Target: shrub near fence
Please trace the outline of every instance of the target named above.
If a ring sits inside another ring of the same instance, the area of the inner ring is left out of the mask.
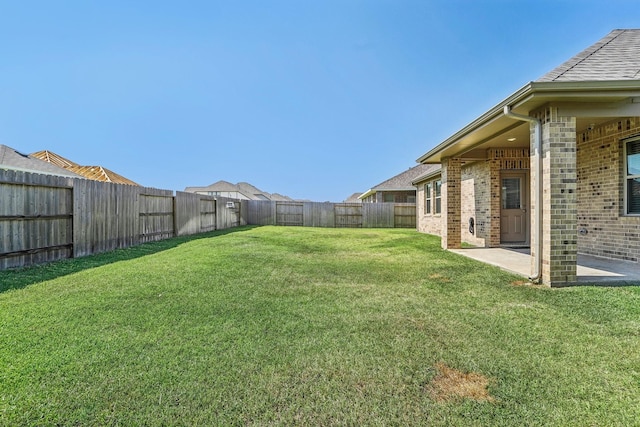
[[[0,169],[0,269],[25,266],[66,258],[83,256],[131,246],[150,241],[232,227],[244,224],[241,213],[242,203],[234,200],[180,192],[173,196],[173,191],[38,174],[12,170]]]

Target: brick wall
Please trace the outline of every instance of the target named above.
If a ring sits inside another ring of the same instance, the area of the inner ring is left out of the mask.
[[[434,213],[433,208],[430,214],[425,214],[425,203],[424,184],[427,182],[433,182],[440,178],[438,177],[433,180],[424,182],[419,183],[417,189],[416,207],[417,211],[417,229],[419,232],[431,234],[440,236],[442,228],[441,215]],[[433,186],[432,191],[433,193]],[[432,199],[433,201],[433,194]]]
[[[578,221],[578,252],[610,258],[639,262],[640,258],[640,217],[624,216],[624,164],[622,140],[640,134],[640,117],[611,121],[586,132],[577,135],[577,168],[578,184],[577,189]]]
[[[462,242],[481,247],[498,247],[500,243],[500,201],[501,193],[500,170],[527,170],[529,166],[529,148],[511,149],[487,149],[488,160],[476,162],[460,166],[460,211],[459,228]],[[433,213],[425,214],[424,197],[424,182],[418,183],[417,199],[418,231],[441,236],[443,231],[442,215]],[[474,235],[469,232],[469,218],[474,218]],[[432,182],[440,177],[425,182]]]
[[[490,240],[491,222],[491,193],[490,162],[478,162],[462,168],[461,185],[461,219],[462,241],[474,245],[482,247],[487,246]],[[474,218],[475,227],[474,234],[471,234],[469,230],[469,218]]]

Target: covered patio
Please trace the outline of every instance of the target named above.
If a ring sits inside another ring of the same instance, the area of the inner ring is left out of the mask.
[[[637,263],[603,258],[587,255],[577,254],[577,285],[631,285],[640,286],[640,270]],[[527,278],[531,272],[531,258],[529,249],[495,248],[478,248],[449,249],[453,252],[500,268]]]
[[[418,189],[418,231],[440,235],[443,248],[457,251],[465,244],[498,250],[507,246],[529,247],[532,253],[517,261],[519,254],[498,253],[496,261],[508,268],[552,286],[560,286],[597,281],[640,281],[640,98],[640,29],[613,31],[598,42],[535,81],[530,82],[481,116],[416,160],[421,163],[441,165],[438,175],[422,176],[414,182]],[[491,252],[483,252],[481,257],[490,257]]]

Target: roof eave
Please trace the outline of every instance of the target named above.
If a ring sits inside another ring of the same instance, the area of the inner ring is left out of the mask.
[[[568,97],[600,98],[615,94],[619,96],[638,96],[640,92],[640,80],[618,80],[614,81],[608,81],[536,82],[530,82],[453,135],[416,160],[420,163],[435,164],[442,162],[439,153],[452,147],[460,140],[500,117],[504,114],[504,106],[510,106],[516,112],[528,114],[527,103],[533,100],[548,97],[554,97],[560,99]]]
[[[363,200],[363,199],[372,195],[376,193],[377,192],[373,189],[370,189],[363,193],[359,196],[358,197],[359,200]]]
[[[427,174],[421,176],[412,181],[412,185],[416,186],[421,183],[441,175],[441,169],[437,169],[437,170],[431,172]]]
[[[533,82],[530,82],[510,96],[489,110],[481,116],[444,141],[422,156],[417,159],[417,163],[430,163],[428,159],[437,153],[453,145],[456,141],[472,132],[491,120],[503,113],[504,105],[511,105],[532,92],[532,88]],[[439,161],[431,163],[440,163]]]

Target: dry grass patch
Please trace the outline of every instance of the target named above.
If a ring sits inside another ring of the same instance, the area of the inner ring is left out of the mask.
[[[432,280],[437,280],[441,282],[446,283],[451,282],[450,278],[447,277],[443,275],[436,273],[428,275],[430,276],[427,277]]]
[[[527,286],[531,285],[531,282],[524,280],[517,280],[510,283],[513,286]]]
[[[490,381],[487,377],[473,372],[465,373],[449,367],[443,363],[439,363],[435,365],[438,373],[427,388],[433,399],[438,402],[446,402],[459,399],[469,399],[477,401],[495,402],[495,398],[490,395],[487,389]]]

